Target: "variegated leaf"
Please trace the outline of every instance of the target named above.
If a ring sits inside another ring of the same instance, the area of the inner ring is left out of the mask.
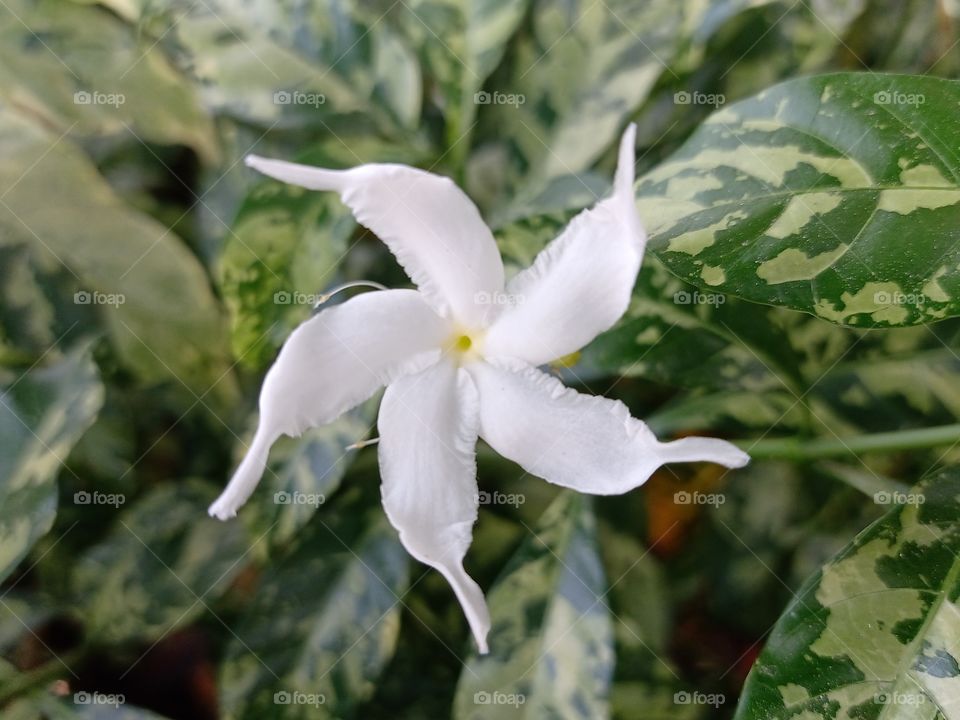
[[[200,394],[216,386],[215,394],[228,390],[225,332],[220,305],[212,293],[203,267],[177,236],[155,220],[123,204],[84,153],[67,138],[56,136],[9,107],[0,109],[0,186],[6,190],[0,208],[0,245],[29,245],[33,262],[44,271],[65,270],[80,284],[73,303],[90,306],[100,316],[124,362],[151,381],[161,377],[178,381]]]
[[[86,350],[79,349],[60,362],[45,368],[38,368],[18,377],[5,372],[3,392],[0,396],[0,467],[0,581],[8,576],[37,540],[49,530],[56,514],[57,498],[56,476],[76,441],[93,421],[102,405],[104,392],[96,366]]]
[[[356,457],[358,451],[347,449],[350,445],[367,438],[374,424],[379,397],[375,397],[328,424],[307,430],[298,438],[282,437],[272,448],[267,468],[262,479],[241,515],[254,537],[264,537],[263,550],[290,542],[337,491],[344,476]],[[248,443],[240,443],[238,449],[240,457],[246,450]]]
[[[832,322],[860,326],[896,326],[926,322],[960,313],[960,131],[955,121],[960,104],[960,83],[932,78],[865,74],[837,74],[792,80],[714,114],[675,155],[640,180],[638,187],[639,209],[652,235],[651,247],[674,273],[706,289],[809,312]]]
[[[490,654],[471,657],[459,679],[453,715],[460,720],[481,720],[487,718],[598,718],[608,714],[608,696],[613,667],[613,628],[604,596],[606,591],[604,573],[597,550],[595,522],[586,497],[564,491],[547,509],[487,596],[493,624],[489,636]]]
[[[323,291],[330,288],[337,280],[337,267],[347,248],[347,242],[356,227],[353,217],[334,194],[310,192],[294,186],[270,182],[258,184],[241,208],[225,247],[221,263],[221,286],[231,319],[233,352],[242,364],[252,368],[261,368],[269,362],[294,327],[309,318]]]
[[[939,472],[893,501],[901,503],[859,535],[802,588],[775,627],[749,677],[737,713],[738,720],[774,720],[792,718],[855,718],[893,720],[923,718],[945,720],[960,717],[960,609],[956,606],[960,585],[960,474],[956,469]]]
[[[240,718],[353,718],[358,704],[373,695],[376,679],[393,654],[399,630],[401,605],[408,581],[408,555],[384,517],[377,498],[353,488],[342,493],[299,534],[295,548],[281,558],[274,558],[260,581],[254,600],[236,629],[235,639],[228,647],[221,668],[221,700],[224,717],[233,720]]]
[[[586,187],[575,175],[588,169],[616,140],[631,113],[639,107],[683,43],[687,21],[698,15],[684,2],[659,2],[639,3],[629,0],[595,3],[586,0],[558,3],[543,1],[534,3],[531,31],[520,36],[506,78],[496,77],[486,85],[482,99],[487,106],[480,115],[480,132],[493,145],[502,146],[511,177],[503,178],[500,214],[509,219],[521,216],[532,203],[544,207],[543,195],[558,194],[557,183],[569,185],[563,195],[579,190],[584,204],[592,202],[595,188]]]
[[[144,37],[103,8],[44,1],[6,0],[0,18],[0,97],[42,119],[60,133],[79,135],[118,135],[135,144],[138,136],[149,142],[191,145],[204,160],[215,161],[219,155],[213,125],[200,102],[199,95],[183,73],[179,72],[152,39]]]
[[[163,484],[123,509],[109,535],[78,557],[72,580],[74,607],[84,625],[87,636],[100,642],[117,643],[135,640],[156,640],[199,615],[226,590],[232,580],[244,567],[243,561],[250,548],[241,524],[235,522],[226,524],[206,516],[205,509],[216,496],[215,488],[193,481]]]
[[[427,72],[437,86],[437,94],[446,124],[447,141],[452,154],[462,157],[469,148],[469,143],[463,138],[472,128],[479,105],[484,104],[478,92],[486,79],[500,61],[507,43],[525,14],[529,0],[478,0],[474,2],[451,0],[411,0],[399,4],[386,0],[381,3],[389,20],[398,26],[413,46],[419,48]]]
[[[308,3],[278,3],[271,0],[214,0],[197,4],[183,0],[139,1],[101,0],[119,14],[133,20],[161,46],[169,48],[189,68],[208,105],[217,112],[260,125],[288,127],[320,127],[330,131],[329,122],[347,117],[351,126],[371,122],[383,131],[396,132],[401,122],[413,126],[419,117],[420,72],[414,55],[377,14],[369,15],[356,5],[330,0]],[[371,95],[381,102],[369,103]]]

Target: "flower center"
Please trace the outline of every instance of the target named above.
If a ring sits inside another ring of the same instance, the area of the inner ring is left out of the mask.
[[[482,347],[483,333],[469,332],[462,328],[457,328],[452,334],[445,345],[446,351],[454,360],[458,364],[466,363],[478,359],[482,353]]]

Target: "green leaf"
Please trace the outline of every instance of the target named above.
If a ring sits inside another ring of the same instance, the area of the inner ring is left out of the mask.
[[[69,132],[80,135],[121,135],[136,143],[134,136],[158,143],[188,145],[210,163],[219,156],[213,125],[192,85],[170,62],[151,39],[138,36],[137,32],[103,9],[64,2],[9,0],[0,21],[0,96],[57,128],[57,134]]]
[[[0,538],[0,581],[8,576],[38,539],[49,531],[56,513],[57,499],[56,476],[74,444],[95,418],[102,404],[104,393],[97,368],[86,350],[78,349],[59,362],[45,368],[34,369],[15,379],[8,379],[0,399]]]
[[[604,597],[607,587],[597,547],[595,523],[586,498],[573,492],[564,492],[550,505],[487,596],[492,623],[489,655],[470,657],[459,679],[453,714],[458,719],[529,717],[597,718],[608,714],[608,697],[613,668],[613,627]]]
[[[271,128],[277,126],[318,128],[331,132],[330,121],[342,122],[339,127],[364,125],[395,134],[398,130],[397,118],[412,125],[418,117],[420,72],[413,55],[377,15],[370,16],[357,7],[335,0],[290,5],[266,0],[214,0],[200,4],[174,0],[145,3],[131,11],[124,3],[110,0],[107,4],[129,17],[189,66],[208,106],[217,113]],[[371,95],[386,103],[389,113],[380,102],[370,103]]]
[[[953,718],[960,693],[960,673],[956,642],[960,629],[960,613],[956,604],[960,587],[960,471],[952,469],[934,475],[903,496],[893,498],[903,502],[868,528],[805,584],[776,625],[748,679],[736,717],[741,720],[808,717],[909,718]]]
[[[932,78],[867,74],[837,74],[792,80],[713,114],[674,156],[641,179],[638,186],[639,207],[651,233],[651,247],[675,274],[712,292],[728,293],[751,300],[805,311],[836,323],[860,326],[893,326],[923,323],[960,313],[960,161],[956,149],[960,136],[955,120],[960,97],[960,83]]]
[[[258,185],[241,208],[224,250],[221,265],[221,285],[231,320],[233,352],[243,365],[260,369],[270,360],[293,329],[308,318],[322,291],[330,287],[337,278],[337,268],[346,251],[348,241],[356,225],[350,213],[333,193],[310,192],[294,186],[270,182]]]
[[[681,281],[666,270],[656,257],[648,255],[640,272],[630,307],[613,328],[598,337],[582,350],[582,361],[576,367],[577,376],[596,374],[641,377],[672,385],[760,389],[769,388],[782,389],[783,383],[773,371],[790,378],[795,360],[783,335],[767,319],[768,310],[737,301],[720,293],[705,293]],[[511,224],[497,232],[498,243],[505,258],[522,267],[529,266],[538,252],[550,241],[561,233],[566,224],[565,215],[550,214],[528,218]]]
[[[744,434],[757,428],[767,429],[784,427],[794,431],[804,428],[805,419],[802,406],[791,393],[772,390],[762,392],[737,390],[703,395],[689,395],[658,409],[644,420],[657,436],[670,436],[681,432],[702,431],[721,427],[742,430]]]
[[[513,208],[505,213],[511,217],[559,179],[586,171],[615,141],[631,114],[644,100],[679,48],[686,7],[682,2],[639,3],[623,0],[597,4],[584,0],[560,3],[542,1],[534,3],[532,14],[533,29],[518,39],[507,78],[496,77],[485,87],[488,94],[481,118],[491,141],[507,149],[515,178],[513,185],[522,187],[522,194],[515,196],[516,188],[504,188],[502,199]]]
[[[206,509],[215,496],[213,489],[196,481],[162,484],[123,510],[109,536],[78,557],[72,584],[76,599],[73,605],[83,621],[88,636],[104,643],[157,639],[201,614],[227,587],[244,566],[243,559],[249,547],[241,524],[237,522],[222,523],[207,516]]]
[[[124,695],[116,693],[99,693],[95,699],[92,694],[81,691],[72,694],[69,699],[58,698],[49,693],[39,692],[27,697],[20,698],[4,708],[4,720],[165,720],[165,716],[153,712],[127,703]]]
[[[242,514],[254,537],[269,536],[269,545],[281,545],[292,540],[339,488],[345,474],[356,457],[357,451],[347,449],[350,445],[367,438],[374,423],[379,399],[373,399],[326,425],[307,430],[298,438],[280,438],[272,448],[266,472]]]
[[[382,4],[390,18],[401,30],[413,46],[419,48],[427,71],[437,86],[447,127],[447,138],[451,151],[457,152],[463,135],[471,130],[478,107],[476,94],[502,58],[507,42],[516,30],[527,9],[528,0],[483,0],[467,3],[450,0],[412,0],[398,5],[388,1]]]
[[[222,668],[221,700],[225,718],[339,718],[352,716],[356,705],[374,692],[374,682],[393,653],[398,632],[402,597],[408,584],[408,556],[373,497],[362,498],[358,488],[342,494],[300,533],[295,550],[268,566],[247,615],[236,628],[236,640],[229,645]]]
[[[0,315],[0,359],[12,365],[21,362],[30,362],[42,356],[43,352],[57,341],[62,332],[56,334],[53,327],[55,316],[52,305],[41,289],[36,268],[31,264],[29,249],[23,245],[0,245]]]
[[[47,270],[63,266],[76,278],[79,289],[74,303],[92,305],[106,325],[123,360],[149,379],[177,379],[199,394],[224,377],[226,368],[222,314],[200,263],[168,228],[122,204],[85,155],[68,140],[50,134],[8,109],[0,110],[0,187],[7,188],[0,209],[0,245],[27,244],[32,248],[35,265]],[[222,381],[217,389],[225,389],[229,383]]]
[[[631,719],[637,716],[637,707],[643,707],[643,717],[657,720],[678,717],[682,720],[691,720],[702,712],[698,705],[676,705],[674,695],[680,688],[678,672],[668,660],[668,645],[673,629],[670,603],[668,577],[649,549],[645,547],[631,534],[621,532],[601,523],[599,538],[607,576],[612,580],[609,595],[616,645],[616,672],[611,694],[611,714],[613,718]]]
[[[960,360],[954,350],[935,342],[935,348],[912,353],[903,357],[882,356],[872,360],[863,359],[839,365],[817,385],[817,393],[830,401],[834,409],[864,430],[878,432],[914,427],[922,427],[957,422],[960,417]]]

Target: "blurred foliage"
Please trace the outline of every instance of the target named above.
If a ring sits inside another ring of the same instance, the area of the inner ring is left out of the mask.
[[[2,0],[0,14],[0,708],[4,718],[600,718],[958,718],[957,537],[957,446],[905,434],[960,423],[960,287],[957,252],[960,228],[960,6],[953,0],[607,0],[403,0]],[[480,448],[480,489],[515,501],[483,506],[466,567],[488,593],[493,622],[490,655],[475,656],[461,611],[444,579],[408,558],[379,506],[375,449],[345,450],[371,433],[376,401],[273,449],[268,473],[237,522],[214,523],[204,511],[245,450],[260,381],[280,345],[321,294],[350,279],[408,284],[395,261],[334,197],[265,181],[242,167],[248,151],[337,168],[373,161],[406,163],[451,176],[467,189],[491,224],[511,271],[526,265],[576,212],[607,192],[620,131],[637,121],[638,203],[652,238],[629,312],[557,374],[578,388],[622,399],[663,438],[701,433],[741,440],[757,460],[740,472],[688,466],[661,469],[642,489],[619,498],[587,498],[560,491]],[[868,433],[891,433],[879,448]]]

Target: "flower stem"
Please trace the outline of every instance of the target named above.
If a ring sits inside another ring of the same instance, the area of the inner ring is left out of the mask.
[[[960,442],[960,424],[948,425],[899,431],[860,435],[843,438],[820,438],[808,440],[800,439],[741,440],[734,443],[755,459],[811,460],[869,453],[885,453],[950,445]]]

